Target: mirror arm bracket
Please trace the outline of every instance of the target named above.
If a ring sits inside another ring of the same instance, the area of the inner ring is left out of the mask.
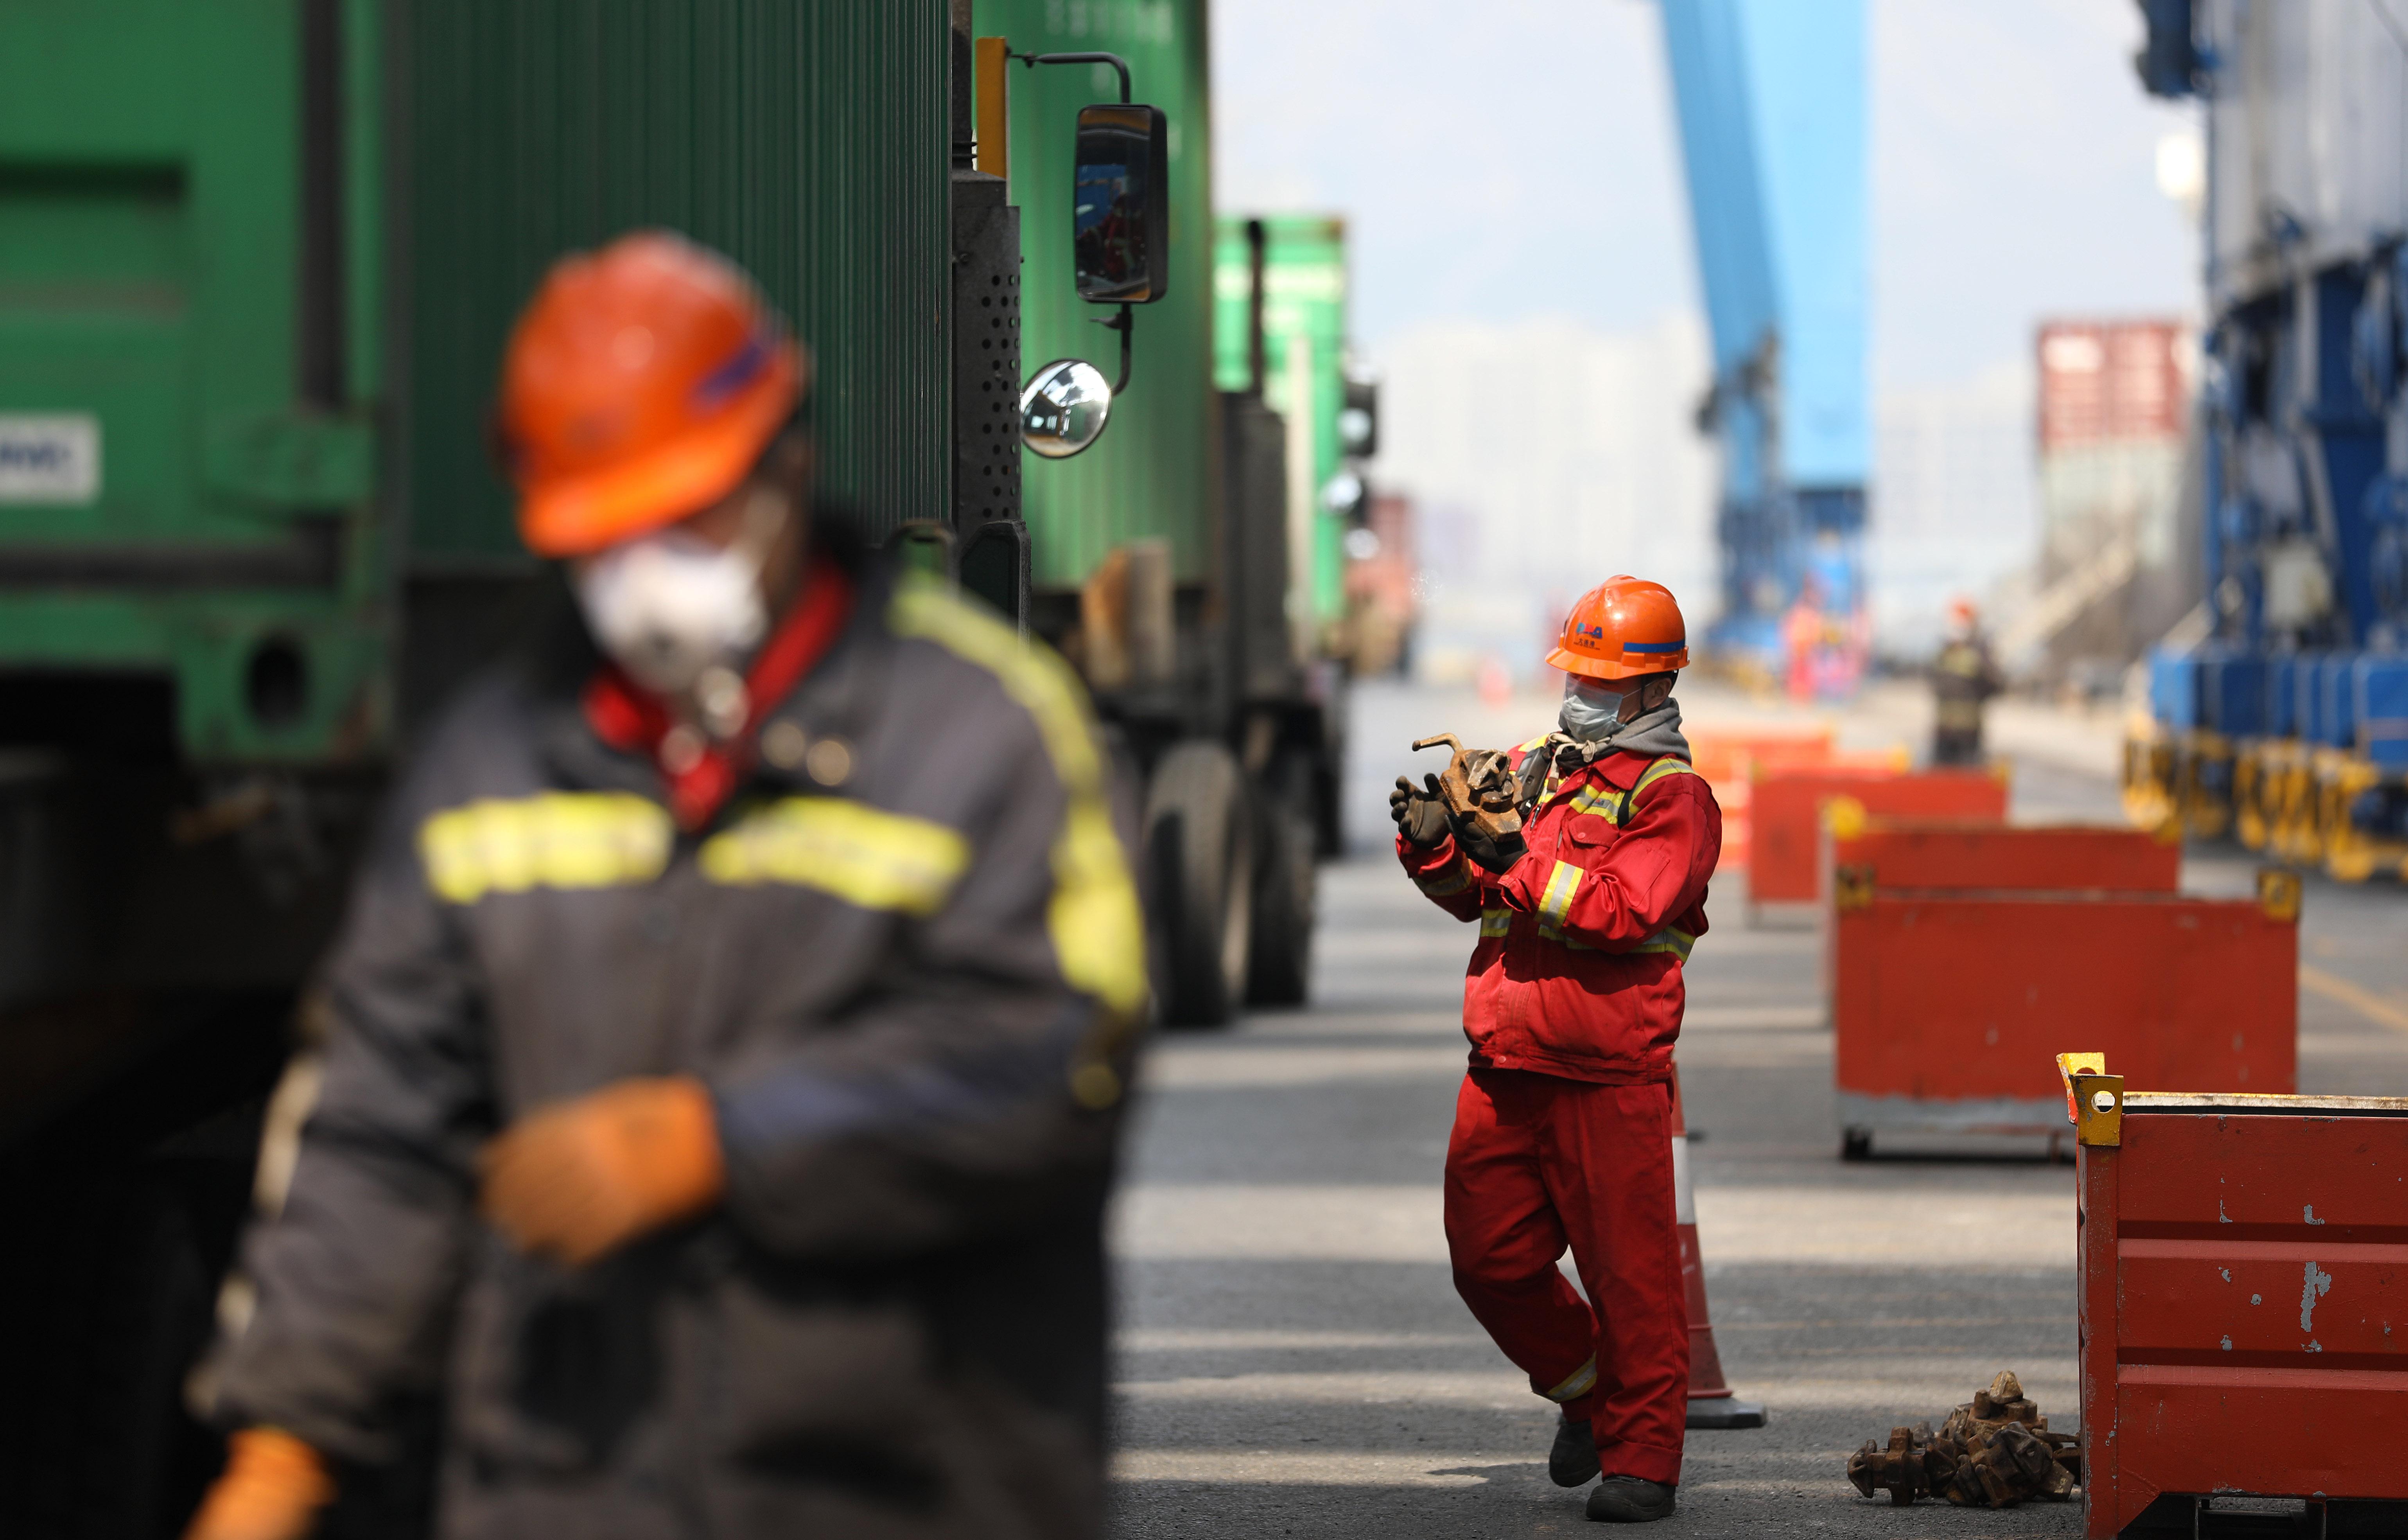
[[[1114,53],[1096,51],[1034,54],[1012,51],[1007,49],[1006,58],[1019,60],[1027,67],[1044,65],[1108,64],[1118,72],[1122,106],[1130,105],[1132,101],[1131,72],[1129,65],[1124,58]]]
[[[1115,317],[1110,320],[1098,320],[1091,323],[1120,333],[1120,359],[1118,375],[1112,386],[1115,397],[1124,392],[1129,381],[1131,370],[1133,323],[1133,304],[1122,303]]]

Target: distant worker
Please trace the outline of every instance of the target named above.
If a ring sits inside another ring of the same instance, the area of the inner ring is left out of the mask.
[[[1400,779],[1391,799],[1400,860],[1424,893],[1457,918],[1481,925],[1466,986],[1464,1024],[1472,1049],[1446,1161],[1443,1214],[1456,1288],[1473,1314],[1536,1390],[1563,1407],[1549,1462],[1553,1480],[1569,1487],[1604,1476],[1586,1501],[1589,1518],[1635,1523],[1670,1515],[1681,1472],[1689,1380],[1689,1336],[1677,1243],[1670,1130],[1673,1047],[1683,1015],[1684,959],[1707,926],[1703,904],[1720,848],[1721,814],[1705,780],[1693,770],[1671,689],[1687,658],[1684,622],[1671,593],[1655,583],[1616,576],[1578,600],[1548,661],[1568,674],[1558,729],[1508,756],[1535,801],[1524,815],[1524,852],[1499,851],[1482,830],[1458,828],[1436,795]],[[1585,1303],[1555,1267],[1568,1245],[1588,1296]]]
[[[1978,626],[1977,611],[1969,599],[1959,597],[1950,603],[1945,636],[1931,670],[1935,707],[1932,762],[1939,765],[1978,765],[1984,761],[1985,715],[1987,701],[2001,691],[2004,684]]]
[[[193,1540],[288,1540],[309,1533],[349,1473],[395,1458],[388,1407],[422,1386],[444,1397],[435,1531],[442,1536],[1096,1536],[1101,1530],[1106,1284],[1098,1223],[1144,984],[1140,916],[1099,741],[1067,667],[995,619],[869,555],[808,499],[811,445],[797,423],[810,362],[745,278],[716,253],[651,232],[555,266],[509,339],[498,416],[527,547],[564,563],[579,615],[542,656],[498,669],[457,701],[394,792],[324,977],[335,1025],[320,1095],[280,1215],[250,1236],[243,1264],[257,1302],[214,1353],[215,1410],[234,1431],[228,1465],[188,1532]]]
[[[1824,608],[1822,585],[1818,578],[1811,574],[1802,581],[1799,594],[1781,622],[1785,692],[1795,702],[1813,701],[1820,691],[1828,620]]]

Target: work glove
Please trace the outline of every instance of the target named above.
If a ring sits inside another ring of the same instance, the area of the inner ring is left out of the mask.
[[[690,1076],[624,1079],[583,1097],[535,1111],[493,1140],[480,1154],[480,1209],[485,1218],[520,1248],[574,1267],[585,1265],[646,1233],[697,1216],[717,1203],[724,1185],[724,1167],[709,1090]]]
[[[1453,819],[1453,831],[1459,849],[1472,861],[1494,874],[1504,875],[1528,853],[1525,836],[1517,831],[1498,836],[1484,833],[1468,816]]]
[[[210,1488],[185,1533],[185,1540],[301,1540],[315,1528],[319,1511],[335,1498],[334,1483],[319,1455],[308,1444],[280,1430],[262,1427],[239,1431],[229,1438],[227,1466]]]
[[[1435,773],[1425,776],[1426,789],[1415,789],[1405,776],[1398,777],[1389,798],[1391,815],[1403,838],[1411,844],[1426,847],[1437,844],[1449,834],[1449,820]]]

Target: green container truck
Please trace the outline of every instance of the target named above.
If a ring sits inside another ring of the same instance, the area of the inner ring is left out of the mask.
[[[506,490],[488,465],[483,425],[507,324],[553,258],[636,226],[670,225],[735,255],[814,345],[824,487],[877,535],[948,512],[953,374],[950,19],[928,0],[0,0],[0,1215],[12,1260],[0,1289],[9,1394],[0,1398],[0,1479],[12,1533],[169,1535],[218,1456],[179,1401],[250,1188],[263,1100],[280,1072],[305,977],[331,926],[381,778],[419,716],[546,604],[552,580],[517,549]]]
[[[1345,617],[1343,540],[1356,497],[1339,502],[1330,494],[1356,453],[1341,426],[1349,401],[1345,224],[1335,216],[1291,214],[1250,217],[1224,214],[1217,220],[1213,275],[1214,379],[1225,390],[1263,389],[1289,426],[1289,489],[1296,554],[1311,557],[1299,596],[1319,629]]]
[[[743,263],[813,348],[822,491],[866,530],[952,572],[1079,659],[1147,783],[1146,842],[1158,994],[1170,1020],[1224,1021],[1241,1001],[1303,998],[1316,846],[1334,842],[1340,673],[1286,614],[1285,428],[1252,381],[1215,386],[1205,14],[1201,0],[0,0],[0,1219],[15,1262],[0,1277],[10,1395],[0,1397],[0,1480],[15,1533],[169,1535],[219,1457],[181,1394],[251,1191],[265,1104],[281,1072],[383,779],[418,723],[460,682],[563,598],[555,577],[522,554],[485,440],[494,375],[509,322],[552,260],[638,226],[673,226]],[[1112,50],[1168,122],[1171,285],[1135,316],[1133,376],[1101,443],[1080,459],[1041,462],[1017,446],[1023,362],[1111,355],[1110,310],[1072,298],[1070,137],[1078,108],[1119,95],[1110,67],[1010,65],[1010,180],[981,175],[973,132],[972,34],[1025,50]]]
[[[1287,531],[1292,437],[1261,381],[1217,366],[1227,344],[1211,190],[1207,7],[1161,0],[974,0],[973,27],[1012,55],[1006,67],[979,76],[990,98],[979,120],[1004,129],[1005,151],[981,147],[1021,214],[1021,360],[1025,375],[1051,359],[1088,357],[1109,372],[1117,342],[1096,324],[1114,312],[1077,298],[1071,250],[1073,131],[1082,107],[1116,100],[1121,84],[1111,64],[1025,65],[1026,55],[1109,52],[1127,64],[1135,98],[1163,108],[1168,119],[1168,283],[1165,296],[1135,310],[1129,385],[1113,396],[1108,431],[1075,458],[1026,460],[1020,482],[1031,560],[1030,626],[1077,662],[1147,776],[1146,831],[1159,1003],[1171,1023],[1218,1024],[1243,1003],[1297,1003],[1306,995],[1316,855],[1336,850],[1344,670],[1323,649],[1323,629],[1290,606],[1288,572],[1304,571],[1308,604],[1326,587],[1331,614],[1340,609],[1334,536],[1323,582],[1317,547],[1293,551]],[[1241,272],[1235,344],[1243,357],[1250,313]]]

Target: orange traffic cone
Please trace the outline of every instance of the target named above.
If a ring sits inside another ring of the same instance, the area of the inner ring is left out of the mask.
[[[1725,1381],[1710,1318],[1698,1235],[1687,1147],[1688,1142],[1677,1068],[1672,1078],[1672,1141],[1678,1246],[1690,1330],[1690,1378],[1686,1427],[1719,1430],[1761,1428],[1766,1425],[1766,1412],[1762,1404],[1740,1401]]]

